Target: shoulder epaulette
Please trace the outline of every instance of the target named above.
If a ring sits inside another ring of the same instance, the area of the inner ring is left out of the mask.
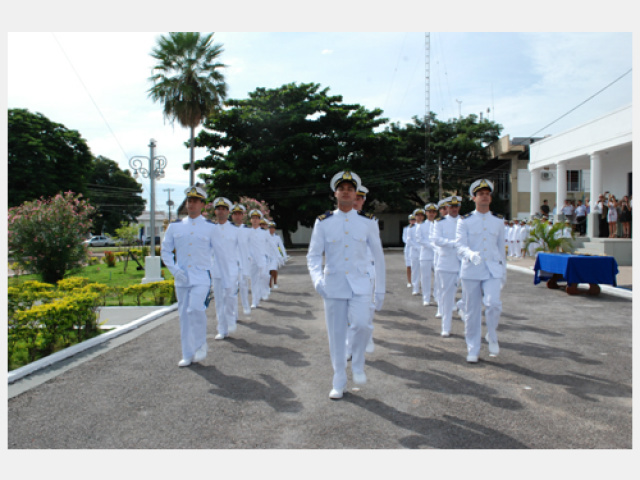
[[[459,217],[462,219],[466,219],[472,216],[472,212],[468,213]]]
[[[216,224],[216,223],[209,219],[206,219],[206,222],[212,224]]]
[[[492,212],[492,214],[498,218],[502,219],[504,218],[503,215],[495,213]]]
[[[332,211],[328,211],[323,214],[318,216],[317,219],[321,221],[333,215],[333,213]]]
[[[440,217],[435,220],[437,222],[441,221],[445,219],[445,217]]]
[[[357,212],[359,213],[358,214],[372,220],[375,220],[376,218],[373,214],[369,213],[366,213],[361,210]]]
[[[178,219],[172,222],[170,223],[182,223],[182,220],[180,219]]]

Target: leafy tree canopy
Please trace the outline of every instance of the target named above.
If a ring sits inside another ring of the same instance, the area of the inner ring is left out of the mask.
[[[142,187],[131,175],[128,170],[122,171],[116,162],[105,157],[98,156],[92,164],[93,168],[89,177],[87,197],[92,205],[96,207],[96,214],[93,221],[94,233],[98,234],[104,231],[113,234],[123,222],[127,224],[134,221],[144,210],[145,200],[141,197]]]
[[[25,109],[8,109],[8,203],[9,207],[19,205],[26,201],[36,199],[42,196],[51,197],[62,191],[71,191],[84,194],[87,190],[86,184],[91,171],[93,158],[86,142],[77,131],[68,129],[63,125],[52,121],[40,113],[32,113]]]
[[[299,223],[304,226],[312,226],[317,215],[334,207],[334,200],[328,182],[334,174],[343,169],[354,170],[370,190],[369,199],[393,200],[402,187],[400,182],[387,172],[399,170],[398,162],[392,155],[392,141],[387,137],[376,134],[374,130],[386,122],[379,109],[370,111],[359,105],[343,104],[341,95],[328,95],[329,89],[320,90],[320,84],[299,84],[291,83],[275,89],[258,88],[245,100],[228,100],[226,110],[213,113],[205,122],[195,145],[208,148],[209,155],[195,163],[197,168],[210,168],[212,173],[200,175],[209,183],[208,192],[211,197],[222,195],[234,200],[243,195],[263,200],[269,205],[273,219],[283,231],[286,243],[290,245],[290,232],[295,232]]]

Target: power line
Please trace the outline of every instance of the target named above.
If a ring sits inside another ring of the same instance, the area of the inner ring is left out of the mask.
[[[51,32],[53,37],[81,84],[107,127],[126,158],[128,160],[130,157],[123,148],[114,132],[94,99],[77,71],[74,66],[55,34],[56,33]]]
[[[630,68],[629,70],[617,78],[599,91],[592,95],[576,106],[555,120],[529,136],[530,139],[545,129],[554,124],[574,111],[598,95],[616,83],[631,72],[633,70]]]

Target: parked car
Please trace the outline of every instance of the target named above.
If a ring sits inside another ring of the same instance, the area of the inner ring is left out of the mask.
[[[104,236],[94,236],[89,239],[82,242],[90,247],[111,246],[115,246],[115,242],[111,238]]]
[[[158,246],[160,245],[160,236],[155,236],[155,245]],[[150,245],[151,243],[151,238],[149,235],[145,240],[145,245]]]

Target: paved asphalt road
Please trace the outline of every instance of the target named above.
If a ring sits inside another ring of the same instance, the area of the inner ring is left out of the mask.
[[[478,365],[466,364],[462,322],[454,317],[453,336],[443,340],[435,310],[410,295],[401,252],[387,252],[387,294],[383,310],[375,315],[375,352],[367,357],[368,384],[358,389],[349,382],[349,391],[341,401],[328,399],[332,376],[321,300],[312,287],[304,256],[294,256],[280,274],[280,288],[249,317],[241,315],[237,332],[229,340],[215,341],[215,310],[209,307],[209,355],[203,363],[180,369],[179,327],[177,313],[168,314],[127,339],[98,348],[87,360],[34,388],[14,396],[10,394],[24,379],[9,387],[8,414],[8,449],[625,449],[632,450],[632,301],[608,295],[595,297],[571,296],[533,283],[533,275],[509,270],[509,281],[502,293],[503,311],[499,331],[501,352],[498,358],[489,358],[485,342]]]

